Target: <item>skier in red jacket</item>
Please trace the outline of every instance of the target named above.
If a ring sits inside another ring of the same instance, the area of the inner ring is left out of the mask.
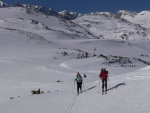
[[[104,85],[105,87],[105,94],[107,91],[107,83],[108,71],[107,72],[105,68],[102,68],[100,73],[99,76],[101,78],[102,82],[102,95],[104,91]]]

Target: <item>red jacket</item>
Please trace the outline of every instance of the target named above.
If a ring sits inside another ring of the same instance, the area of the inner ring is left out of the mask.
[[[108,73],[106,71],[102,71],[99,75],[100,78],[101,76],[102,80],[106,80],[107,79],[107,75]]]

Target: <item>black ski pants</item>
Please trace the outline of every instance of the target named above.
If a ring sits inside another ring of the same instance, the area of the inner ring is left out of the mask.
[[[102,80],[102,91],[104,91],[104,86],[106,91],[107,91],[107,78],[106,80]]]
[[[77,82],[77,93],[79,93],[79,88],[81,93],[82,91],[82,82]]]

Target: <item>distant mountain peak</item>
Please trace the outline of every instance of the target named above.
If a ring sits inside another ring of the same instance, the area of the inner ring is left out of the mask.
[[[138,14],[143,15],[150,14],[150,10],[144,10],[146,11],[142,11]]]
[[[150,11],[144,10],[146,11],[142,11],[137,14],[133,19],[132,22],[138,24],[139,24],[144,27],[149,28],[150,28],[150,19],[149,21],[150,15]]]
[[[109,12],[93,12],[89,14],[92,15],[98,15],[106,17],[113,17],[115,15]]]
[[[75,12],[70,12],[66,10],[65,10],[61,12],[57,12],[54,10],[53,9],[42,6],[37,6],[28,4],[24,4],[16,3],[12,6],[17,7],[22,7],[26,8],[28,12],[38,12],[48,15],[59,17],[61,17],[67,20],[72,20],[77,18],[78,17],[82,16],[82,14]]]
[[[7,4],[1,1],[0,2],[0,7],[9,7]]]
[[[14,3],[14,5],[12,6],[17,7],[22,7],[26,8],[28,12],[38,12],[48,15],[54,16],[58,16],[59,17],[58,11],[57,13],[55,10],[42,6],[37,6],[29,4],[26,4]]]
[[[66,10],[63,11],[58,13],[62,16],[62,17],[68,20],[72,20],[77,18],[78,17],[82,16],[82,14],[80,13],[74,12],[70,12]]]
[[[55,10],[42,6],[41,6],[27,5],[29,4],[25,5],[25,9],[26,8],[32,11],[39,12],[43,13],[43,14],[55,16],[59,16],[59,15]]]
[[[120,19],[127,19],[128,21],[128,18],[133,18],[138,14],[135,12],[133,12],[125,10],[120,10],[115,14],[115,18]]]

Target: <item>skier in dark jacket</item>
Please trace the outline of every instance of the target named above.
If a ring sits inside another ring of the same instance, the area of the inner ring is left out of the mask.
[[[105,87],[105,94],[107,91],[107,82],[108,74],[108,70],[107,72],[105,68],[102,68],[100,73],[99,76],[101,78],[102,82],[102,94],[104,91],[104,85]]]
[[[82,93],[82,84],[83,80],[82,77],[79,72],[77,72],[76,79],[75,80],[77,84],[77,92],[79,95],[79,90],[80,88],[80,93]]]

